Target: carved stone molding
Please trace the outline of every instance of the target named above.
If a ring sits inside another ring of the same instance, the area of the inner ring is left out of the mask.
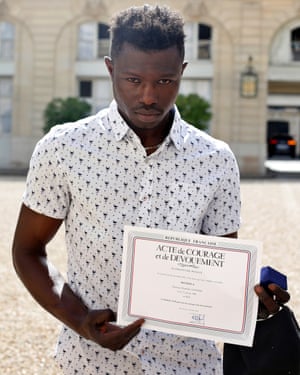
[[[85,13],[91,16],[95,17],[101,14],[107,14],[107,9],[106,5],[103,0],[87,0],[86,2],[85,9]]]
[[[200,1],[190,0],[186,5],[183,10],[184,14],[190,18],[190,19],[197,18],[200,16],[207,16],[209,13],[206,3],[204,1]]]

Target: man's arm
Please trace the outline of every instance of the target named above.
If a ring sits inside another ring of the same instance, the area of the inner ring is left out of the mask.
[[[123,347],[138,333],[143,322],[141,319],[124,328],[120,328],[107,322],[115,320],[115,315],[110,309],[100,310],[89,310],[78,296],[74,294],[59,272],[47,259],[46,246],[48,242],[52,239],[60,227],[62,220],[51,218],[37,213],[22,204],[13,242],[13,262],[17,273],[25,286],[40,305],[62,322],[71,328],[80,335],[97,343],[102,346],[113,350],[117,350]]]

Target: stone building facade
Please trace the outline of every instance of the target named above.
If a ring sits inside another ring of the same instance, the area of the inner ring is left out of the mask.
[[[237,157],[242,175],[260,176],[265,174],[264,162],[267,156],[266,138],[272,129],[282,126],[300,143],[300,0],[191,0],[151,1],[146,3],[163,3],[181,12],[185,18],[187,39],[186,44],[188,67],[185,72],[181,88],[183,94],[196,92],[211,102],[213,116],[209,130],[212,135],[229,143]],[[35,143],[42,135],[44,109],[51,99],[58,97],[79,96],[90,102],[94,111],[106,106],[112,98],[111,85],[102,59],[108,52],[107,26],[113,13],[130,5],[143,5],[143,0],[0,0],[0,169],[26,169]]]

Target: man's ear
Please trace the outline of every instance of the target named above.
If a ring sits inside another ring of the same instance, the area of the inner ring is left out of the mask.
[[[181,73],[182,75],[184,71],[188,64],[187,60],[186,62],[185,60],[182,65],[182,69]]]
[[[105,59],[104,57],[105,64],[110,75],[112,78],[113,70],[113,65],[112,60],[109,56],[105,56]]]

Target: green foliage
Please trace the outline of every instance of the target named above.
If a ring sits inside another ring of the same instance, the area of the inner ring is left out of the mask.
[[[44,112],[44,121],[45,121],[43,129],[44,133],[46,133],[54,126],[58,124],[63,124],[63,123],[76,121],[89,115],[91,111],[91,105],[85,101],[75,97],[70,97],[65,99],[60,98],[56,98],[51,101],[47,106]]]
[[[207,130],[208,126],[208,123],[212,116],[210,109],[210,103],[196,94],[192,94],[186,95],[179,94],[177,98],[176,104],[183,119],[197,128],[203,130]]]

